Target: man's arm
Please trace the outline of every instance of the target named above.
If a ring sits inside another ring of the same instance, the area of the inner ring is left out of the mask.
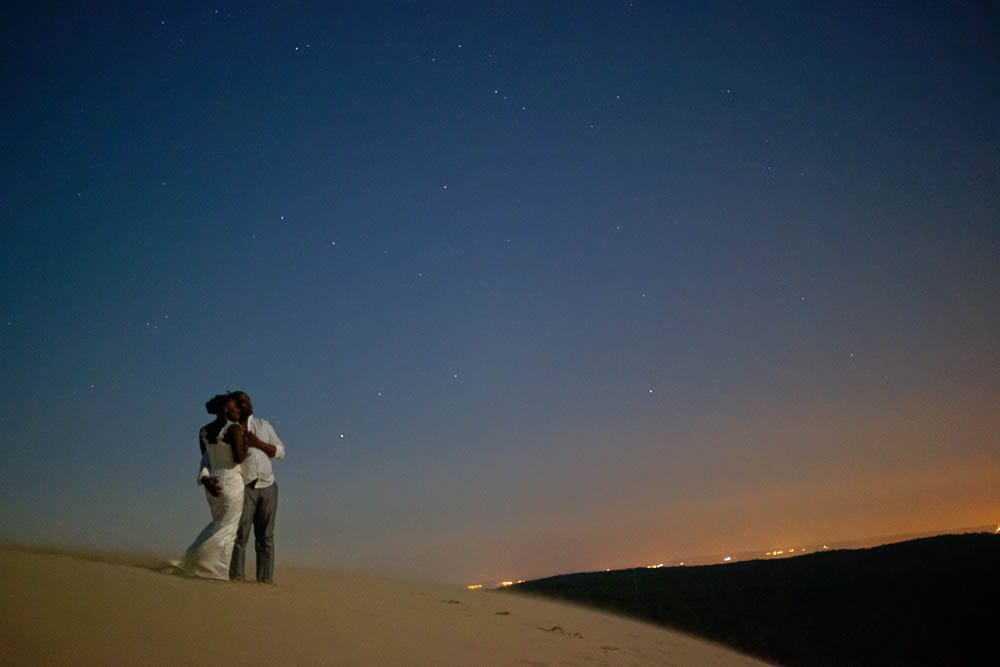
[[[211,476],[211,474],[208,463],[207,454],[202,457],[200,470],[198,476],[197,482],[200,486],[205,479]]]
[[[202,485],[205,478],[210,477],[211,475],[211,467],[206,445],[206,437],[205,429],[202,429],[199,434],[199,444],[202,456],[201,455],[200,469],[197,480],[197,485]]]
[[[199,441],[202,452],[199,474],[197,480],[197,485],[203,485],[212,496],[217,496],[222,491],[217,478],[211,475],[211,466],[206,447],[205,433],[203,429],[199,436]]]
[[[270,458],[279,459],[283,459],[285,454],[285,447],[269,422],[262,420],[257,420],[260,427],[260,434],[248,433],[244,436],[248,447],[255,447],[261,450]]]

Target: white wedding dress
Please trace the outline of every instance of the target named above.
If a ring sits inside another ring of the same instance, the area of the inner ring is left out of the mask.
[[[244,484],[239,463],[234,460],[231,445],[225,441],[225,434],[235,422],[228,422],[221,430],[214,442],[209,441],[206,431],[202,429],[200,436],[208,457],[212,475],[218,478],[222,492],[216,497],[205,491],[211,512],[212,521],[200,533],[188,549],[183,560],[182,569],[193,576],[224,580],[229,580],[230,561],[243,507],[244,497]]]

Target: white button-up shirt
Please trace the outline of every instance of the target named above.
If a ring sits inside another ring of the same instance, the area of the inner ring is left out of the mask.
[[[256,488],[264,488],[274,484],[275,480],[270,457],[261,450],[254,447],[249,447],[247,458],[241,463],[241,472],[246,485],[257,479]],[[247,426],[249,431],[265,442],[274,446],[276,450],[274,459],[283,459],[285,454],[285,447],[272,426],[267,420],[257,418],[250,415]],[[199,485],[205,477],[211,475],[207,452],[202,457],[198,481]]]
[[[256,480],[255,488],[263,488],[274,484],[275,480],[270,457],[260,449],[249,446],[247,458],[241,464],[244,483],[248,484]],[[267,420],[257,418],[251,415],[248,421],[248,430],[261,440],[277,448],[273,459],[283,459],[285,455],[285,447],[272,426]]]

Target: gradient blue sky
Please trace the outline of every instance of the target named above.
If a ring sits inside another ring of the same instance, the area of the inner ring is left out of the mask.
[[[0,469],[0,539],[180,553],[208,518],[205,500],[193,483],[204,401],[219,390],[245,388],[285,441],[289,457],[275,467],[280,489],[278,561],[378,570],[463,583],[662,561],[694,554],[990,523],[1000,518],[1000,368],[999,14],[996,3],[672,3],[626,2],[138,4],[53,3],[7,16],[0,26],[4,160],[0,164],[0,412],[6,455]]]

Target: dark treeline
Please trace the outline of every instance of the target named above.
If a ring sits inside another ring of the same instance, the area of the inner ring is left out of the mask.
[[[786,665],[902,665],[995,664],[995,618],[1000,586],[1000,535],[968,534],[927,538],[867,549],[831,551],[777,560],[761,560],[719,565],[572,574],[525,582],[509,590],[540,595],[624,613],[710,639],[764,659]]]

